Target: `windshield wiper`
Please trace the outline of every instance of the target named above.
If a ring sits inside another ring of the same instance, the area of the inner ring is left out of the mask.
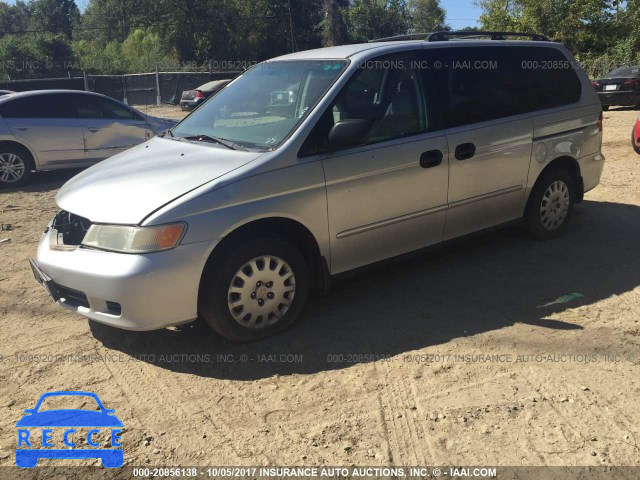
[[[220,144],[230,149],[235,150],[245,150],[247,149],[238,144],[226,139],[222,138],[215,137],[208,135],[204,134],[195,135],[182,137],[187,140],[206,141]]]

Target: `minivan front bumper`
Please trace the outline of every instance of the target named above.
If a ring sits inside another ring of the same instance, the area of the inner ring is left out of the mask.
[[[35,273],[39,270],[54,283],[49,285],[54,291],[53,298],[60,305],[95,321],[128,330],[152,330],[190,322],[197,317],[197,298],[201,274],[210,251],[210,242],[200,242],[181,245],[171,250],[148,254],[128,254],[109,252],[81,247],[70,250],[61,250],[50,247],[49,231],[42,235],[38,248]]]

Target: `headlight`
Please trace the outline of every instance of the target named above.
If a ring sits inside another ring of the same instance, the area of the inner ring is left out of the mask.
[[[92,224],[82,241],[82,245],[107,250],[126,253],[147,253],[165,250],[175,247],[181,239],[186,228],[184,223],[145,227]]]

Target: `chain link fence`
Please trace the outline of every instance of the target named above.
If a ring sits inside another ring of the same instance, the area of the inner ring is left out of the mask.
[[[59,78],[0,81],[0,90],[24,91],[33,90],[56,89],[86,90],[106,95],[132,105],[155,105],[168,104],[175,105],[179,103],[183,91],[194,89],[201,85],[210,81],[233,78],[242,72],[226,71],[224,72],[160,72],[118,75],[85,75],[81,77],[67,77]]]

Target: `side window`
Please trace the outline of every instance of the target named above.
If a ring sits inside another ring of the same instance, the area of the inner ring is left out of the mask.
[[[113,119],[136,120],[141,120],[141,118],[129,109],[117,103],[98,97],[87,95],[77,95],[75,98],[75,104],[79,118],[96,118]]]
[[[531,112],[538,110],[568,105],[579,101],[582,93],[581,83],[571,63],[559,49],[545,47],[512,47],[512,54],[511,67],[517,96],[516,100],[522,107],[522,111]]]
[[[447,127],[453,127],[496,119],[517,113],[517,107],[514,103],[514,80],[508,75],[508,47],[453,47],[439,50],[434,54],[434,65],[438,65],[433,72],[439,86],[442,96],[442,103],[445,107],[445,120]]]
[[[0,114],[5,118],[41,118],[44,114],[44,109],[41,102],[41,96],[37,96],[32,96],[15,99],[3,104],[0,108]]]
[[[428,129],[420,79],[413,67],[413,60],[406,56],[389,56],[367,61],[352,76],[318,123],[301,149],[300,155],[308,155],[322,150],[322,144],[332,127],[339,121],[350,119],[363,119],[369,122],[370,127],[368,144],[380,142],[424,132]]]
[[[72,99],[72,95],[65,93],[58,93],[54,94],[48,94],[40,96],[41,102],[41,107],[43,111],[42,118],[75,118],[77,115]]]
[[[58,118],[74,118],[76,113],[68,94],[60,93],[54,94],[41,94],[12,100],[2,105],[0,109],[0,115],[6,118],[47,118],[51,119]]]
[[[581,98],[581,84],[571,64],[558,49],[545,47],[493,46],[489,47],[455,47],[439,49],[432,53],[432,64],[440,66],[430,72],[435,77],[440,93],[439,98],[443,107],[446,126],[450,128],[470,124],[477,123],[574,103]]]

